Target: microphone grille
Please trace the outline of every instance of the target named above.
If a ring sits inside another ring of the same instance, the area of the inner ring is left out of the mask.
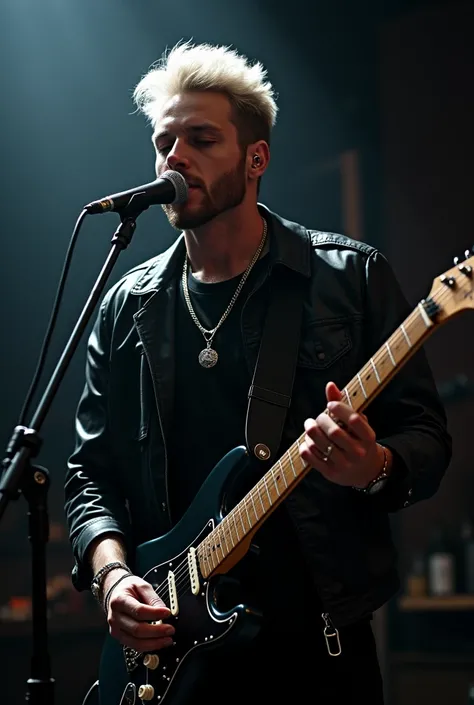
[[[176,194],[174,199],[171,203],[183,203],[187,200],[188,196],[188,186],[185,179],[179,172],[172,170],[167,170],[160,175],[160,178],[164,179],[168,179],[173,185],[175,189]]]

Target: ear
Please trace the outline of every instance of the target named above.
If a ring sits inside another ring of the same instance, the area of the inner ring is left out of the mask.
[[[250,180],[258,180],[264,173],[269,163],[270,157],[270,152],[268,143],[263,140],[248,146],[247,151],[247,175]]]

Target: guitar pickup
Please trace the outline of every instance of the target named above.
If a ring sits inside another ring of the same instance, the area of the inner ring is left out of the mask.
[[[198,568],[196,554],[196,549],[193,547],[191,547],[187,555],[188,563],[189,576],[192,594],[196,596],[199,595],[200,588]]]
[[[179,605],[174,572],[170,570],[168,573],[168,583],[169,603],[169,607],[172,615],[177,616],[179,612]]]

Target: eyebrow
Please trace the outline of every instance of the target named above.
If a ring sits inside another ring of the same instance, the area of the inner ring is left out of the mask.
[[[188,133],[195,134],[199,134],[208,133],[216,135],[216,136],[222,134],[222,129],[216,125],[209,123],[201,123],[203,124],[192,125],[184,127],[184,131]],[[158,133],[153,135],[152,139],[155,144],[160,140],[170,136],[171,132],[165,129]]]

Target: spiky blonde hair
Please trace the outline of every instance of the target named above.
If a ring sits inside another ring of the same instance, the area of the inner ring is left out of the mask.
[[[167,100],[173,96],[184,92],[199,91],[214,91],[224,93],[229,99],[233,112],[233,120],[238,128],[240,142],[248,144],[261,138],[269,142],[271,130],[275,123],[278,110],[272,85],[267,79],[267,72],[259,61],[251,63],[247,58],[228,46],[205,44],[195,45],[189,41],[178,43],[161,57],[142,78],[133,91],[133,99],[139,111],[146,116],[154,128],[159,119],[162,107]]]

